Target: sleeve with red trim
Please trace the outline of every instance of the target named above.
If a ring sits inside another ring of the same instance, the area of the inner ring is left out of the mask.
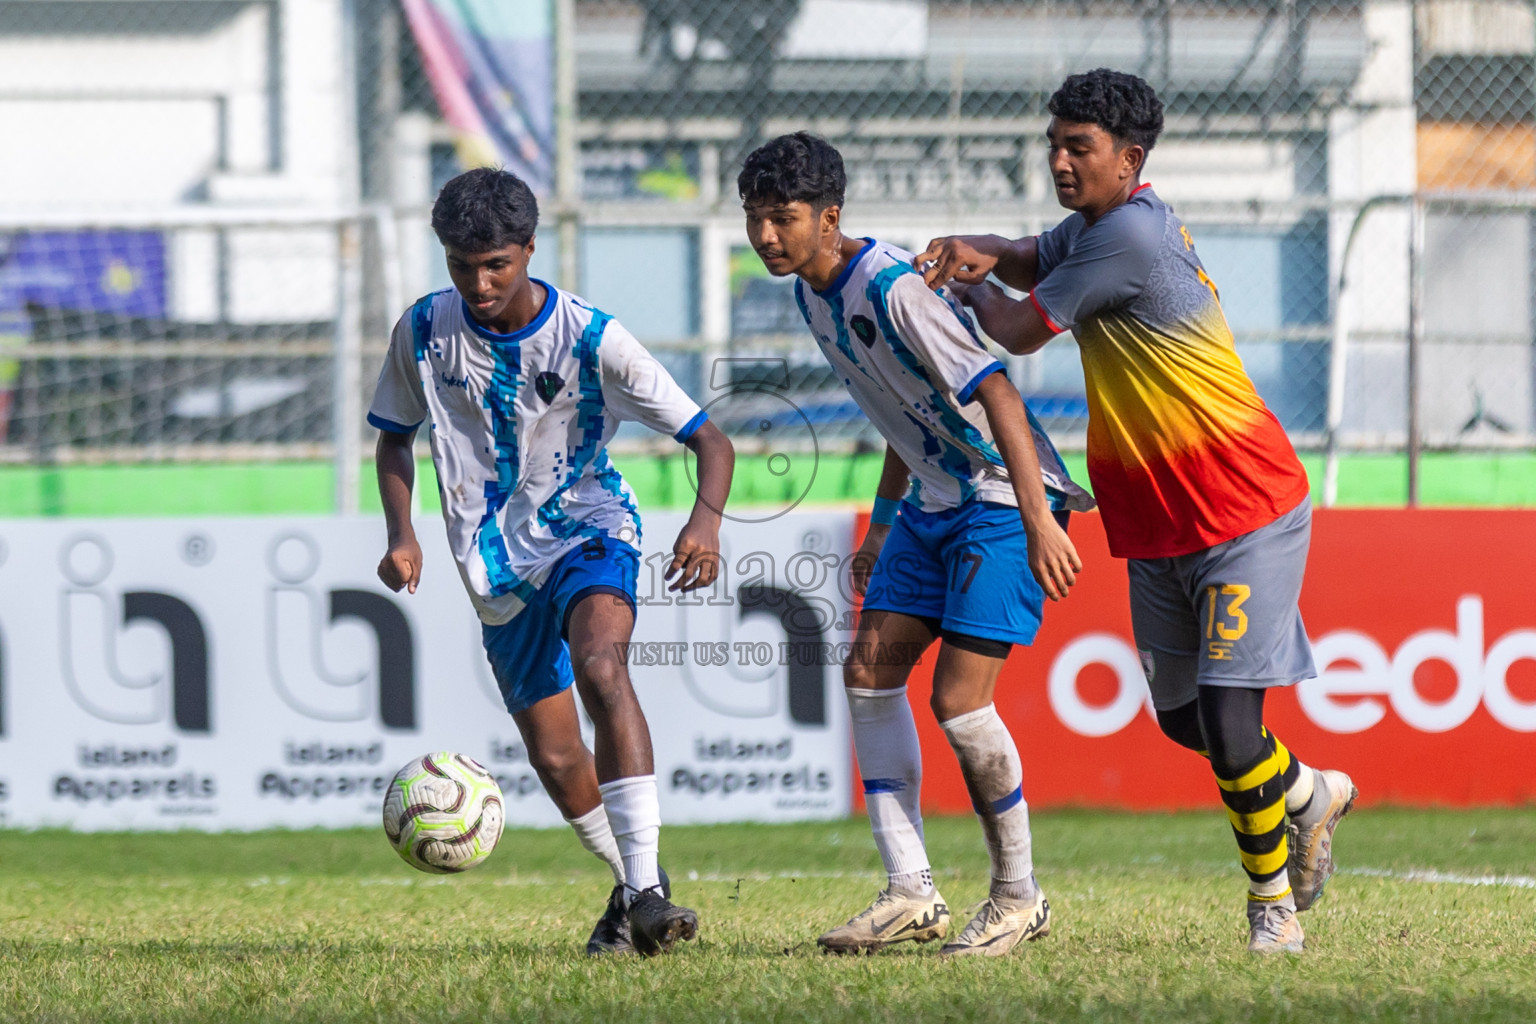
[[[1162,208],[1134,202],[1115,208],[1094,224],[1079,231],[1069,250],[1048,266],[1042,259],[1038,283],[1029,298],[1048,326],[1059,332],[1069,330],[1091,317],[1129,303],[1143,292],[1162,247],[1166,215]]]

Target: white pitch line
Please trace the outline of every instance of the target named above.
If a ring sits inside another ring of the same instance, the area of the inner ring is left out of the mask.
[[[1536,877],[1519,875],[1503,876],[1474,876],[1419,869],[1404,871],[1367,867],[1339,868],[1339,873],[1410,882],[1536,889]]]
[[[1427,869],[1396,870],[1364,866],[1340,868],[1338,873],[1410,883],[1536,889],[1536,877],[1521,875],[1463,875]],[[878,872],[814,871],[783,871],[771,873],[759,871],[690,873],[678,878],[692,882],[724,883],[803,879],[810,880],[878,880]],[[423,876],[406,875],[365,877],[349,880],[360,887],[391,887],[436,886],[448,884],[449,876]],[[499,887],[548,887],[579,884],[592,880],[573,878],[553,879],[534,875],[526,877],[496,879],[492,884]],[[293,881],[286,877],[258,877],[244,882],[247,887],[285,886]],[[311,878],[305,882],[324,882],[324,878]]]

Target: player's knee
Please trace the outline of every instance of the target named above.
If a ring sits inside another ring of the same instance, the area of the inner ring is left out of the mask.
[[[1157,711],[1157,721],[1165,736],[1182,746],[1193,751],[1202,752],[1207,748],[1199,724],[1196,702],[1191,700],[1188,704],[1171,709]]]
[[[590,754],[581,742],[562,744],[542,744],[528,748],[528,756],[530,765],[539,777],[547,783],[562,780],[570,773],[582,769],[590,758]]]
[[[583,699],[589,703],[594,701],[606,707],[619,705],[633,699],[629,676],[622,660],[607,652],[596,652],[583,657],[573,652],[573,665],[582,690]]]
[[[957,700],[955,696],[936,689],[930,696],[929,702],[930,708],[936,720],[942,723],[966,713],[975,708],[962,707],[963,701]]]
[[[851,690],[875,690],[875,667],[866,660],[858,656],[858,652],[854,651],[843,664],[843,686]]]

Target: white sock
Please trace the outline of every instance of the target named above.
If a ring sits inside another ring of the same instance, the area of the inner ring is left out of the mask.
[[[660,819],[658,793],[655,774],[617,779],[599,786],[604,808],[623,864],[626,906],[639,891],[659,884],[658,860]]]
[[[601,803],[589,812],[577,818],[566,818],[567,822],[574,830],[583,847],[608,865],[613,873],[617,886],[625,883],[625,869],[604,807]]]
[[[921,754],[913,715],[904,687],[887,690],[845,688],[850,710],[853,738],[873,835],[892,887],[921,895],[933,891],[931,871],[924,844],[920,806]]]
[[[992,894],[1020,900],[1033,896],[1032,846],[1027,805],[1022,795],[1022,766],[1014,740],[991,703],[984,707],[939,723],[955,752],[984,833],[991,860]]]
[[[1317,793],[1317,772],[1297,759],[1292,755],[1298,769],[1296,783],[1285,792],[1285,809],[1288,816],[1297,819],[1297,823],[1304,826],[1315,823],[1305,819],[1321,817],[1329,802],[1326,793],[1312,807],[1314,794]]]

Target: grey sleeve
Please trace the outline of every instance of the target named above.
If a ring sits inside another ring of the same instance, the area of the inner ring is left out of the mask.
[[[1080,214],[1073,214],[1054,227],[1036,236],[1036,282],[1041,281],[1055,267],[1070,248],[1072,235],[1079,229]]]
[[[1138,203],[1126,203],[1078,234],[1070,250],[1037,275],[1037,284],[1029,298],[1050,327],[1062,332],[1101,312],[1125,304],[1137,297],[1145,286],[1163,242],[1166,215],[1162,209]]]

